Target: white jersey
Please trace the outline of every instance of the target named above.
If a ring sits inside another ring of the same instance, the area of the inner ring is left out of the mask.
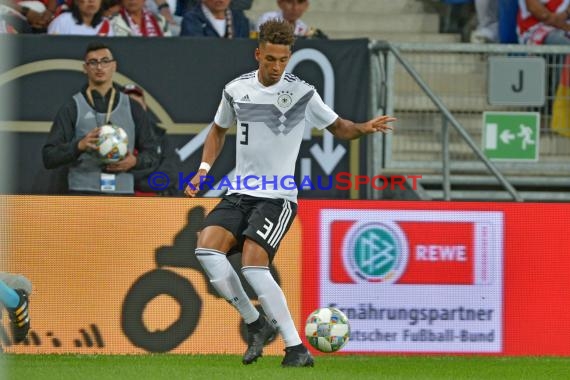
[[[295,167],[305,128],[316,128],[321,130],[331,125],[339,116],[324,103],[314,87],[301,80],[293,74],[285,73],[277,84],[267,87],[263,86],[258,79],[258,70],[241,76],[226,85],[219,107],[215,116],[215,123],[221,127],[229,128],[237,118],[236,152],[236,174],[227,194],[240,193],[258,197],[286,199],[296,203],[298,191],[293,181]]]
[[[86,35],[91,36],[95,35],[102,36],[113,36],[113,31],[109,20],[105,18],[94,28],[90,26],[82,24],[78,25],[76,20],[73,17],[71,12],[63,12],[48,25],[47,34],[68,35]]]

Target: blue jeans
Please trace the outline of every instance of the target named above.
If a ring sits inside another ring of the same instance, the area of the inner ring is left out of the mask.
[[[570,45],[570,33],[566,32],[562,30],[554,30],[548,34],[544,41],[544,45]]]

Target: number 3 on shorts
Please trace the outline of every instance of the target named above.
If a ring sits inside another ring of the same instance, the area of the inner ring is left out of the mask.
[[[264,232],[258,230],[255,232],[265,240],[267,240],[267,238],[273,228],[274,224],[274,223],[269,220],[270,219],[265,218],[266,224],[263,225],[263,228]]]

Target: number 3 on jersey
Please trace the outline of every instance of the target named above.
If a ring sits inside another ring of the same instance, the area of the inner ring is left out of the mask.
[[[240,126],[240,144],[243,145],[248,145],[248,141],[249,125],[248,123],[241,123]]]

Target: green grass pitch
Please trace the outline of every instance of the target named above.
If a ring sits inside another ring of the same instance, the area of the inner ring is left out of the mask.
[[[246,380],[253,379],[272,380],[289,379],[296,380],[313,379],[349,380],[372,379],[432,380],[489,379],[512,380],[531,379],[542,379],[555,380],[570,379],[570,358],[543,357],[437,356],[373,356],[335,355],[317,356],[315,368],[280,368],[281,357],[269,356],[259,359],[257,363],[247,366],[241,364],[241,357],[236,355],[187,355],[165,354],[133,355],[27,355],[4,354],[1,358],[3,377],[7,379],[44,380],[90,379],[105,380],[182,379],[201,380],[229,380],[233,379]]]

